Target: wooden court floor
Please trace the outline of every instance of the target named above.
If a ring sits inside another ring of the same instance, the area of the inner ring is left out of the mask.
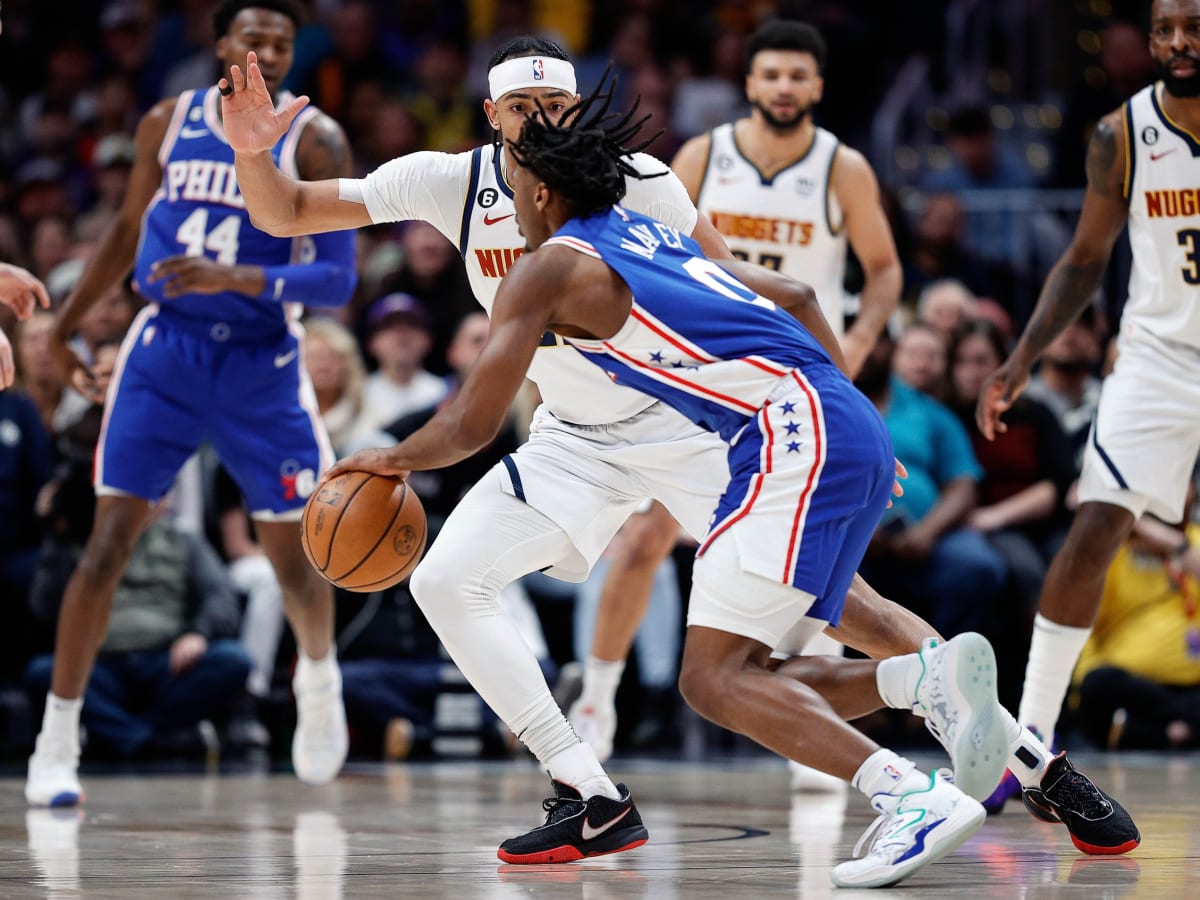
[[[221,898],[548,898],[688,900],[699,898],[825,897],[1090,898],[1200,896],[1199,757],[1142,755],[1078,756],[1075,762],[1126,804],[1142,829],[1143,845],[1131,855],[1113,858],[1085,857],[1074,850],[1063,828],[1037,822],[1015,801],[957,852],[894,889],[844,892],[831,887],[829,868],[848,856],[873,814],[859,794],[792,795],[783,763],[769,758],[702,764],[617,759],[610,771],[629,782],[651,835],[649,844],[629,853],[561,866],[507,867],[494,857],[498,841],[540,823],[548,782],[530,761],[502,764],[451,763],[353,767],[330,787],[308,789],[284,772],[86,776],[88,802],[83,811],[27,810],[18,774],[0,779],[0,897]]]

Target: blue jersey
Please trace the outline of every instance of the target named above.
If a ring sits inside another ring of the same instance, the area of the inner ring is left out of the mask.
[[[217,113],[218,89],[214,86],[205,91],[187,91],[179,97],[158,155],[164,178],[145,214],[134,270],[134,284],[140,295],[160,304],[168,315],[228,324],[235,332],[284,332],[289,315],[285,302],[314,303],[313,296],[289,296],[280,280],[278,297],[270,280],[262,297],[250,297],[239,293],[195,294],[167,298],[162,294],[166,282],[151,282],[148,276],[154,262],[173,255],[206,256],[224,265],[283,266],[309,262],[317,255],[312,237],[277,238],[253,227],[236,181],[233,152],[226,140]],[[271,152],[281,171],[296,177],[295,152],[304,126],[319,113],[310,106],[301,112]]]
[[[780,381],[794,369],[820,373],[823,379],[845,380],[821,345],[793,316],[757,294],[704,255],[698,243],[669,226],[618,206],[604,214],[570,221],[545,243],[563,245],[602,260],[618,273],[630,288],[634,299],[629,318],[618,333],[606,341],[567,340],[608,372],[615,380],[669,403],[701,426],[731,440],[759,410]]]

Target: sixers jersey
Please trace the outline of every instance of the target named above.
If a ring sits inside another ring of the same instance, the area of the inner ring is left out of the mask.
[[[1128,234],[1133,255],[1128,296],[1122,315],[1122,331],[1138,326],[1163,339],[1200,348],[1200,142],[1168,117],[1162,108],[1163,87],[1161,81],[1140,91],[1124,104],[1123,117],[1128,150],[1124,190],[1129,203]]]
[[[841,211],[829,184],[839,142],[832,133],[817,127],[810,148],[799,158],[768,179],[740,151],[732,122],[712,130],[709,154],[697,202],[701,214],[709,217],[735,256],[781,272],[813,287],[825,317],[837,336],[843,334],[847,241],[842,225]]]
[[[412,219],[427,220],[460,249],[475,298],[490,315],[501,279],[524,250],[525,242],[516,224],[512,193],[502,170],[500,151],[492,144],[461,154],[417,152],[387,163],[357,183],[372,220],[377,223]],[[559,337],[547,332],[526,375],[537,384],[544,406],[560,420],[583,425],[609,424],[629,418],[653,404],[652,398],[614,383]],[[627,179],[626,205],[690,234],[697,215],[683,185],[664,163],[645,154],[635,154],[631,159],[640,172],[667,174],[643,180]]]
[[[751,290],[717,264],[705,258],[697,242],[667,225],[618,207],[604,214],[570,221],[545,243],[565,246],[603,261],[625,280],[633,295],[631,313],[622,328],[608,340],[565,339],[617,380],[670,404],[693,421],[730,442],[758,414],[771,394],[797,369],[823,383],[831,378],[849,384],[816,339],[793,316]]]
[[[284,331],[289,317],[284,302],[292,298],[273,295],[269,284],[264,299],[231,292],[166,298],[162,293],[166,282],[151,282],[148,277],[154,262],[175,255],[206,256],[224,265],[247,264],[259,266],[286,265],[311,261],[315,254],[311,238],[276,238],[253,227],[236,181],[233,152],[227,143],[217,112],[218,89],[214,86],[204,91],[186,91],[179,97],[158,155],[164,180],[145,213],[134,269],[134,286],[143,297],[161,304],[162,314],[219,322],[265,332]],[[296,178],[295,152],[304,126],[319,113],[310,106],[301,112],[271,153],[282,172]]]

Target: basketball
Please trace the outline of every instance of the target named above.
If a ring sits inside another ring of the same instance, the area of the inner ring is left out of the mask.
[[[302,518],[303,549],[313,566],[332,584],[351,591],[367,592],[388,588],[405,579],[417,565],[425,548],[427,537],[426,517],[420,500],[407,483],[396,478],[352,470],[327,482],[308,500]]]

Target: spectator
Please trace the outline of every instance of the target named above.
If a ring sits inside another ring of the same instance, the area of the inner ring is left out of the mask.
[[[976,315],[977,301],[975,295],[961,282],[951,278],[930,282],[920,292],[917,302],[917,318],[937,331],[948,345],[958,330]]]
[[[1200,594],[1200,526],[1188,522],[1185,533],[1144,518],[1109,566],[1098,616],[1076,667],[1073,680],[1079,701],[1077,716],[1081,730],[1091,740],[1110,749],[1179,749],[1200,747],[1200,622],[1197,617],[1197,599]],[[1195,489],[1189,490],[1188,510],[1194,507]]]
[[[67,386],[51,352],[51,343],[55,322],[53,313],[41,310],[19,325],[16,332],[16,358],[22,387],[36,408],[44,428],[49,435],[56,437],[55,414],[63,398]]]
[[[941,332],[924,322],[915,322],[905,329],[896,345],[893,362],[893,370],[896,376],[910,387],[937,399],[945,397],[947,384],[947,341]]]
[[[446,396],[448,388],[444,380],[424,369],[423,365],[432,347],[431,321],[427,309],[410,294],[392,293],[374,302],[367,311],[368,338],[367,348],[379,365],[379,370],[366,378],[362,422],[364,428],[379,428],[406,414],[440,401]]]
[[[337,456],[341,457],[360,449],[391,444],[391,439],[387,435],[367,425],[364,418],[364,393],[366,374],[361,352],[353,336],[345,327],[330,319],[312,318],[305,322],[304,359],[316,396],[318,408]]]
[[[964,243],[965,220],[961,202],[952,193],[936,193],[928,197],[916,224],[912,252],[906,258],[904,282],[907,296],[912,303],[926,285],[942,279],[951,279],[962,282],[973,295],[997,297],[1011,307],[1012,295],[1012,276],[1003,266],[986,262]]]
[[[881,592],[921,614],[943,635],[952,636],[968,630],[989,630],[1007,574],[1000,554],[978,532],[962,526],[977,504],[978,484],[983,474],[973,452],[968,435],[950,409],[892,377],[893,341],[885,331],[855,382],[884,415],[893,442],[895,455],[908,469],[903,496],[896,498],[876,533],[862,567],[862,575]]]
[[[120,759],[169,755],[194,755],[211,748],[211,742],[197,726],[202,720],[218,721],[230,715],[250,671],[251,661],[236,639],[238,620],[236,596],[217,555],[202,538],[182,533],[163,520],[151,524],[140,538],[115,594],[110,626],[84,696],[82,720],[92,741]],[[38,567],[32,601],[35,613],[47,623],[55,620],[66,582],[82,551],[77,525],[69,528],[61,520],[90,522],[89,510],[68,509],[62,499],[71,494],[87,496],[85,491],[60,491],[51,512],[54,530]],[[26,671],[26,688],[38,703],[48,694],[54,656],[47,654],[34,658]]]

